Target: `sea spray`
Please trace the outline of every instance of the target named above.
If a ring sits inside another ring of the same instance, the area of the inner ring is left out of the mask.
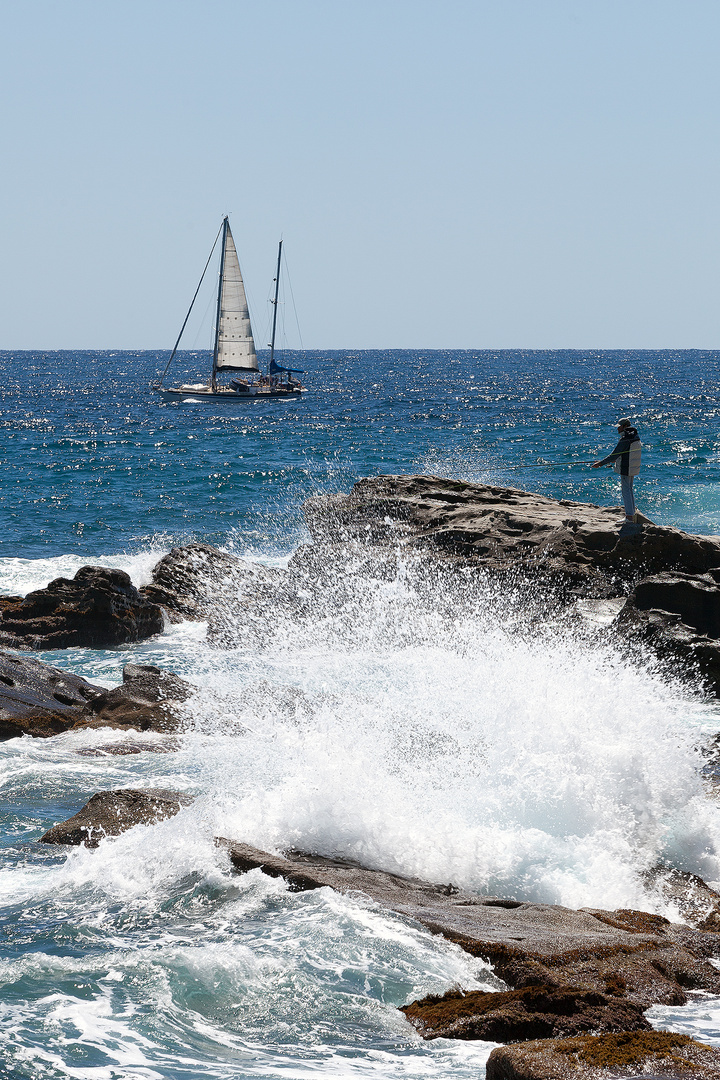
[[[337,590],[340,602],[323,600],[319,608],[301,597],[297,618],[286,605],[260,649],[242,644],[242,618],[236,627],[239,645],[218,652],[191,711],[206,795],[216,802],[221,833],[275,850],[290,847],[353,858],[367,865],[520,899],[580,905],[663,907],[643,884],[643,873],[660,862],[717,881],[720,814],[707,799],[701,776],[703,729],[713,723],[713,709],[672,681],[640,653],[631,664],[608,637],[572,625],[566,617],[539,626],[536,606],[519,590],[512,598],[481,577],[458,608],[454,582],[443,597],[438,579],[415,578],[401,560],[397,576],[351,575]]]

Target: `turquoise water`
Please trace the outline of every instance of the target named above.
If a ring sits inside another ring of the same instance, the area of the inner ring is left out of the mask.
[[[120,757],[83,755],[131,737],[109,731],[0,743],[1,841],[0,1061],[8,1077],[97,1080],[271,1077],[478,1077],[491,1046],[420,1041],[395,1007],[430,990],[496,985],[487,966],[364,900],[326,893],[294,894],[258,874],[235,877],[212,839],[219,833],[275,850],[293,845],[470,888],[571,906],[640,907],[674,914],[643,886],[642,871],[662,860],[720,884],[720,810],[708,799],[699,772],[698,741],[719,728],[718,706],[675,682],[650,660],[632,662],[568,620],[540,626],[527,618],[527,599],[485,584],[459,609],[441,580],[430,587],[403,564],[390,579],[348,567],[349,594],[309,623],[288,613],[271,642],[239,641],[235,649],[212,649],[201,623],[180,623],[149,642],[116,650],[71,650],[42,657],[105,685],[115,685],[128,661],[159,663],[188,677],[197,687],[177,750]],[[698,532],[720,533],[720,352],[348,352],[302,353],[309,393],[298,401],[166,404],[148,388],[164,366],[166,353],[1,353],[0,591],[22,594],[88,562],[122,567],[141,585],[170,546],[199,538],[278,567],[307,536],[300,507],[309,495],[346,490],[365,474],[429,472],[617,506],[619,493],[615,475],[577,464],[610,451],[618,417],[632,415],[644,441],[644,467],[636,488],[639,507],[653,520]],[[35,842],[46,828],[76,811],[97,789],[161,785],[189,791],[196,802],[171,821],[132,831],[92,852],[47,850]],[[707,997],[683,1010],[655,1010],[654,1022],[720,1043],[720,1005]],[[173,382],[203,375],[204,356],[184,353]]]

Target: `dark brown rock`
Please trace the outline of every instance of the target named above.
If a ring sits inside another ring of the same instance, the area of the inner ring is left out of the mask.
[[[66,821],[55,825],[40,838],[40,842],[51,844],[97,847],[104,837],[118,835],[138,824],[153,824],[178,813],[182,807],[191,804],[192,798],[186,794],[163,789],[121,789],[96,793],[80,811]]]
[[[633,1077],[637,1080],[691,1080],[720,1080],[720,1051],[682,1034],[652,1031],[580,1036],[562,1040],[556,1039],[527,1042],[496,1048],[491,1053],[486,1066],[486,1080],[618,1080],[625,1077]]]
[[[684,675],[703,682],[712,693],[720,694],[720,588],[715,581],[716,571],[710,574],[698,575],[663,572],[641,580],[635,586],[617,617],[615,625],[628,640],[638,639],[651,646],[655,652],[673,665],[678,675]]]
[[[245,587],[269,580],[273,573],[266,568],[246,561],[207,544],[195,543],[184,547],[173,548],[153,569],[151,584],[140,589],[144,596],[154,603],[160,605],[172,614],[191,619],[205,619],[219,602],[226,602]]]
[[[18,656],[0,650],[0,740],[26,734],[36,737],[49,737],[71,728],[85,712],[88,703],[103,690],[79,677],[26,656]]]
[[[438,884],[362,867],[340,860],[294,852],[279,856],[221,839],[237,869],[242,872],[254,866],[290,881],[299,876],[303,878],[302,888],[330,887],[344,893],[356,891],[446,937],[469,952],[492,963],[496,974],[513,988],[541,985],[560,988],[570,986],[626,999],[644,1008],[654,1004],[685,1004],[688,989],[701,989],[720,994],[720,973],[708,960],[720,956],[720,935],[678,924],[645,912],[573,910],[557,906],[527,903],[464,893],[451,884]]]
[[[636,584],[632,593],[632,604],[639,612],[655,609],[679,615],[683,623],[694,629],[698,634],[714,639],[720,638],[720,588],[712,574],[698,575],[664,572],[641,580]]]
[[[462,991],[453,990],[441,996],[431,995],[400,1008],[425,1039],[450,1038],[466,1040],[477,1039],[496,1042],[509,1042],[560,1037],[592,1032],[651,1030],[651,1025],[644,1017],[642,1007],[623,998],[572,987],[530,986],[522,989],[504,992]]]
[[[36,649],[64,649],[76,646],[102,648],[145,639],[163,630],[163,619],[160,607],[141,595],[124,571],[87,566],[81,568],[72,580],[64,578],[55,579],[44,589],[31,592],[19,603],[7,606],[0,613],[0,641],[12,647]]]
[[[569,587],[577,594],[600,597],[622,593],[621,582],[633,582],[645,575],[675,568],[686,573],[702,574],[720,566],[720,538],[693,536],[676,529],[647,524],[630,531],[621,531],[622,510],[563,500],[559,501],[517,490],[456,481],[430,476],[382,476],[360,480],[348,495],[323,496],[308,500],[303,506],[307,523],[317,543],[355,542],[364,545],[397,546],[428,551],[501,571],[526,569]]]
[[[89,700],[87,707],[75,725],[76,729],[108,727],[144,731],[175,732],[181,722],[181,714],[177,707],[190,696],[194,689],[191,684],[173,674],[153,665],[141,665],[127,664],[123,670],[123,682],[121,686],[101,692]]]

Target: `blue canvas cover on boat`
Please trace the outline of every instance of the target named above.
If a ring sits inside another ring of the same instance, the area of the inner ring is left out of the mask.
[[[292,369],[278,365],[273,358],[269,366],[269,374],[273,375],[282,372],[290,373],[305,374],[304,370],[298,369]]]

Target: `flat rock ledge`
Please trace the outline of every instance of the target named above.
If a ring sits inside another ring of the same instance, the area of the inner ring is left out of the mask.
[[[105,648],[145,639],[162,631],[164,624],[161,608],[139,593],[126,573],[120,570],[86,566],[78,570],[73,579],[56,578],[44,589],[31,592],[20,602],[3,605],[0,611],[0,644],[10,648],[44,650],[76,647]]]
[[[575,1038],[533,1041],[496,1048],[491,1053],[486,1066],[486,1080],[617,1080],[627,1077],[645,1080],[720,1080],[720,1050],[682,1034],[654,1031],[580,1036]]]
[[[118,835],[139,824],[148,825],[176,815],[183,806],[187,806],[194,800],[184,793],[163,789],[118,789],[95,793],[80,811],[64,822],[55,825],[40,838],[41,843],[96,848],[105,837]]]
[[[572,910],[567,908],[464,893],[451,884],[433,883],[361,867],[352,863],[299,852],[277,855],[220,837],[216,841],[225,851],[238,873],[258,869],[271,876],[284,878],[292,889],[300,891],[328,886],[342,893],[358,892],[458,944],[465,950],[492,963],[496,974],[514,989],[532,987],[593,992],[646,1008],[654,1004],[685,1004],[689,988],[720,994],[720,972],[708,961],[720,955],[720,935],[681,924],[644,912],[625,910],[610,912],[591,909]]]
[[[690,535],[678,529],[647,524],[629,528],[623,526],[623,510],[551,498],[519,490],[450,480],[434,476],[384,476],[361,479],[348,495],[318,496],[305,501],[304,516],[316,544],[358,543],[388,548],[399,546],[498,570],[530,569],[568,586],[579,595],[598,597],[621,594],[618,582],[634,582],[649,575],[675,569],[688,574],[705,574],[720,567],[720,538]]]

